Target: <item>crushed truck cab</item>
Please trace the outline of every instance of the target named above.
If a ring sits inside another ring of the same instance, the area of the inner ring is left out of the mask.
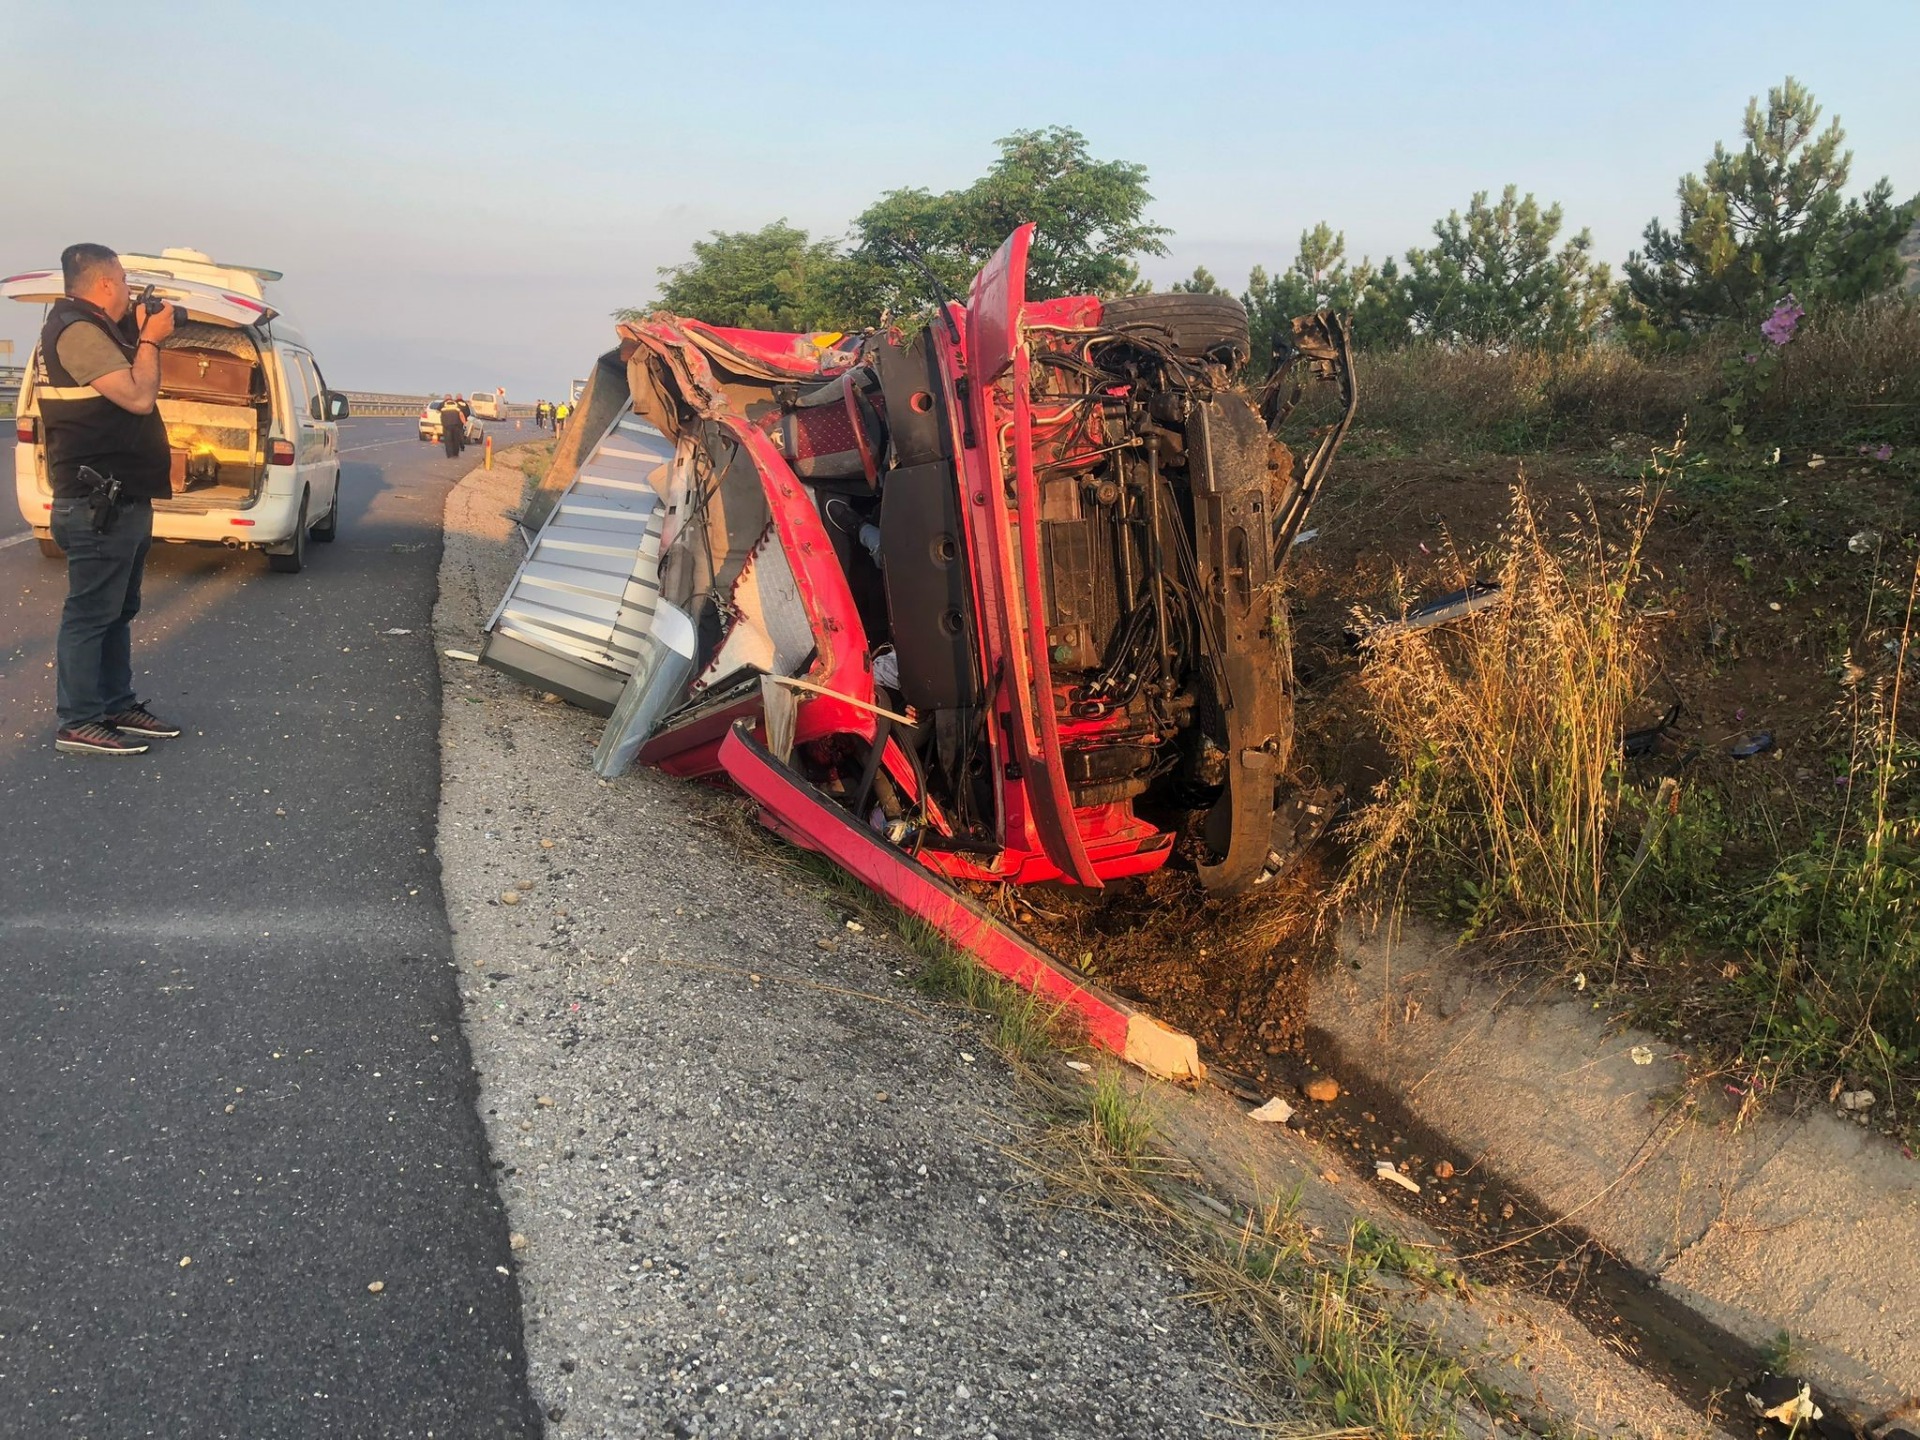
[[[1250,349],[1245,311],[1227,296],[1025,297],[1029,227],[1022,227],[975,278],[966,303],[947,303],[922,329],[849,335],[751,332],[663,314],[625,323],[583,398],[582,422],[548,480],[558,503],[490,628],[484,660],[612,715],[601,763],[631,756],[679,776],[729,778],[755,794],[778,829],[837,858],[834,824],[796,825],[766,793],[784,772],[903,860],[950,882],[1063,882],[1092,888],[1178,860],[1219,894],[1241,893],[1266,879],[1299,816],[1276,808],[1289,778],[1294,697],[1279,581],[1292,542],[1352,419],[1354,399],[1345,322],[1327,313],[1305,318],[1258,393],[1238,384]],[[1276,432],[1310,378],[1332,384],[1340,401],[1298,461]]]

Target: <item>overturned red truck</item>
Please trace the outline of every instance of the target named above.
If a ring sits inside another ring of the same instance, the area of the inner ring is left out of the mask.
[[[966,304],[947,303],[919,329],[848,336],[749,332],[661,314],[619,326],[624,393],[600,436],[576,435],[574,476],[487,637],[488,662],[613,714],[601,752],[690,777],[725,777],[753,796],[776,831],[826,854],[1005,973],[1082,1013],[1094,1038],[1124,1053],[1165,1047],[1149,1021],[1087,988],[972,902],[956,884],[1060,882],[1092,888],[1174,862],[1191,864],[1210,891],[1233,894],[1263,882],[1299,819],[1282,794],[1292,740],[1291,668],[1277,578],[1352,417],[1354,397],[1346,325],[1328,313],[1301,319],[1258,393],[1237,383],[1250,357],[1247,315],[1230,297],[1181,294],[1027,300],[1024,280],[1032,227],[1022,227],[975,278]],[[1276,434],[1311,379],[1330,384],[1339,400],[1300,461]],[[604,557],[602,590],[561,571],[591,551]],[[632,553],[585,538],[597,519],[639,540]],[[1178,1055],[1134,1053],[1149,1069],[1198,1069]],[[555,636],[579,674],[555,671]]]

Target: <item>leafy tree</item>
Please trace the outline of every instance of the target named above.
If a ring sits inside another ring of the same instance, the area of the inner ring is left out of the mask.
[[[1204,266],[1196,266],[1192,276],[1185,280],[1175,282],[1169,286],[1169,292],[1214,295],[1226,295],[1230,293]]]
[[[659,308],[714,324],[761,329],[804,331],[834,327],[844,264],[831,240],[817,240],[781,219],[753,232],[713,232],[708,240],[693,242],[694,259],[675,267],[662,267]],[[644,311],[617,311],[617,318],[632,318]]]
[[[1606,311],[1611,285],[1610,267],[1593,259],[1591,233],[1583,229],[1555,250],[1564,215],[1557,203],[1542,211],[1531,193],[1523,197],[1509,184],[1497,203],[1489,204],[1487,191],[1475,194],[1464,217],[1456,210],[1434,226],[1435,246],[1409,251],[1401,290],[1408,317],[1418,334],[1446,343],[1564,345],[1585,340]]]
[[[695,245],[691,261],[661,270],[660,306],[716,323],[783,329],[850,328],[932,308],[937,290],[962,299],[973,275],[1021,223],[1038,223],[1028,265],[1027,294],[1034,299],[1077,293],[1122,294],[1142,289],[1136,258],[1164,254],[1167,230],[1144,219],[1150,197],[1145,167],[1128,162],[1096,160],[1082,134],[1068,127],[1017,131],[997,141],[999,155],[986,174],[964,189],[937,193],[921,188],[890,190],[861,213],[847,250],[779,221],[756,232],[717,233]]]
[[[1913,220],[1914,204],[1895,205],[1884,177],[1860,197],[1844,199],[1852,162],[1838,118],[1819,131],[1821,108],[1806,88],[1789,76],[1783,85],[1769,90],[1764,112],[1757,97],[1749,101],[1742,128],[1746,145],[1736,153],[1718,142],[1701,175],[1688,174],[1678,183],[1679,215],[1673,230],[1654,218],[1645,229],[1642,249],[1629,256],[1615,312],[1645,337],[1697,330],[1723,320],[1755,321],[1789,291],[1805,302],[1851,302],[1895,287],[1905,278],[1898,248]]]
[[[1039,225],[1028,261],[1027,292],[1032,299],[1080,293],[1125,294],[1142,288],[1135,257],[1164,254],[1167,229],[1144,220],[1150,197],[1145,166],[1123,161],[1096,161],[1083,135],[1068,127],[1017,131],[997,142],[1000,155],[985,175],[965,189],[935,194],[920,188],[888,192],[857,219],[845,299],[866,312],[919,310],[933,304],[933,294],[923,270],[931,271],[949,296],[962,296],[973,274],[1019,225],[1031,221]]]

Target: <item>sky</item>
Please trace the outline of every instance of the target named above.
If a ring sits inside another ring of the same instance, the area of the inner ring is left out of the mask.
[[[856,4],[644,3],[281,4],[0,1],[0,275],[47,266],[75,239],[148,252],[176,244],[287,274],[271,297],[310,337],[333,386],[369,390],[507,389],[514,399],[556,395],[612,342],[611,310],[651,299],[660,267],[684,261],[695,238],[779,219],[833,237],[886,189],[963,187],[989,167],[1000,135],[1059,123],[1082,131],[1096,157],[1143,163],[1170,252],[1142,267],[1162,287],[1202,264],[1237,290],[1251,265],[1286,266],[1302,230],[1324,219],[1374,259],[1424,243],[1436,218],[1510,182],[1561,206],[1617,267],[1655,214],[1672,220],[1676,180],[1737,134],[1746,100],[1794,74],[1847,129],[1855,191],[1886,175],[1902,200],[1920,189],[1920,108],[1908,58],[1920,52],[1920,4],[1912,0],[1663,0],[1211,5]],[[37,308],[5,304],[0,327],[21,363],[40,322]]]

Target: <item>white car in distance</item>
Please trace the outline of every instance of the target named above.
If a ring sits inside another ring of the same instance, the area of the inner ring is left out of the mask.
[[[438,443],[442,440],[441,400],[429,397],[418,418],[418,437],[420,441]],[[482,441],[484,426],[476,413],[468,416],[466,421],[467,443],[477,445]]]

